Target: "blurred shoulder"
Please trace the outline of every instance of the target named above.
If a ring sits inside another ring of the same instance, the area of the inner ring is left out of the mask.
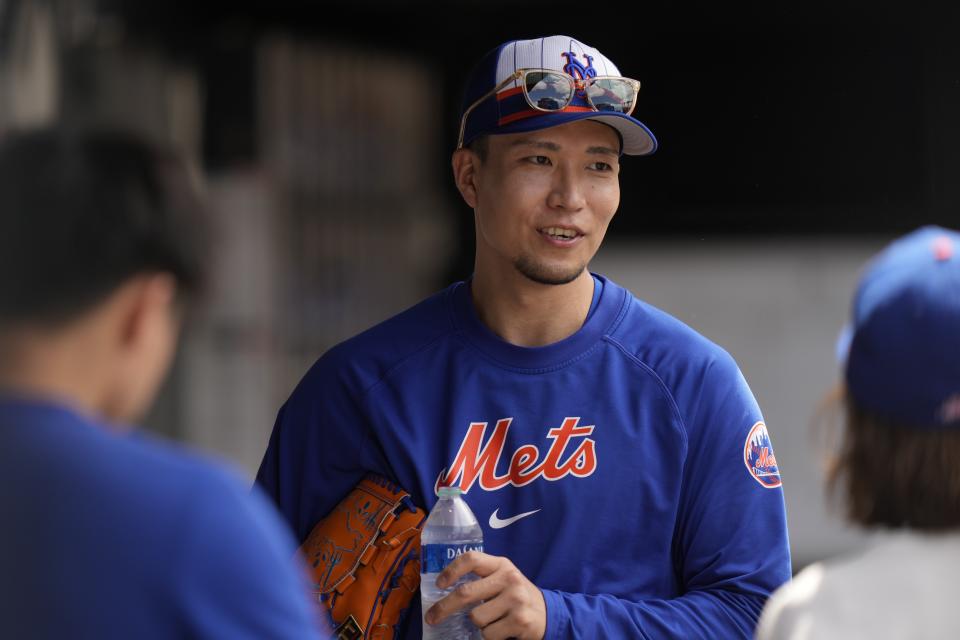
[[[810,633],[814,626],[818,604],[822,599],[826,569],[823,564],[819,563],[810,566],[802,571],[790,582],[779,588],[766,603],[758,624],[756,636],[758,640],[814,640]]]

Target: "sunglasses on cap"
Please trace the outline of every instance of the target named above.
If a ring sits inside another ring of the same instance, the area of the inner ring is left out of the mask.
[[[561,111],[567,108],[578,93],[590,107],[576,107],[574,109],[630,115],[635,106],[640,86],[640,81],[618,76],[596,76],[580,79],[553,69],[519,69],[473,103],[465,110],[461,120],[457,148],[462,149],[468,115],[481,103],[511,83],[521,79],[520,88],[527,103],[535,110],[547,113]]]

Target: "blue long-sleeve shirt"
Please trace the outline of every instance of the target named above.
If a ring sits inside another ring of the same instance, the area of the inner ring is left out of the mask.
[[[557,343],[536,349],[516,346],[499,339],[477,319],[466,283],[458,283],[401,314],[331,349],[314,365],[280,411],[258,478],[303,540],[317,520],[329,512],[368,470],[383,474],[407,489],[418,505],[431,509],[439,485],[459,485],[483,527],[485,552],[507,557],[543,592],[547,608],[547,638],[750,638],[765,599],[791,575],[785,513],[776,460],[758,406],[736,365],[727,353],[672,317],[640,301],[615,283],[597,276],[594,307],[579,332]],[[421,617],[416,606],[402,624],[400,637],[419,638]]]
[[[117,433],[118,426],[105,424],[51,401],[0,396],[0,638],[169,640],[176,638],[256,640],[264,638],[297,640],[325,637],[321,614],[309,602],[305,566],[293,558],[295,541],[276,511],[259,490],[252,492],[237,473],[198,456],[143,435]]]

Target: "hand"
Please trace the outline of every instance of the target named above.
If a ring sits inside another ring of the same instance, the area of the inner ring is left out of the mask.
[[[509,638],[521,640],[542,640],[546,627],[546,605],[541,591],[522,574],[508,558],[495,556],[473,551],[464,554],[453,561],[437,576],[436,584],[440,589],[447,588],[469,572],[475,573],[481,579],[462,584],[453,592],[433,605],[426,614],[427,624],[437,624],[455,612],[471,604],[485,601],[470,612],[469,617],[481,631],[484,640],[499,640]]]

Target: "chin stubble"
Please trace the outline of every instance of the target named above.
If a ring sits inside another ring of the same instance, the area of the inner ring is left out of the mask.
[[[525,255],[522,255],[514,261],[514,266],[517,271],[530,280],[537,283],[547,285],[562,285],[574,281],[584,270],[587,265],[582,265],[566,270],[551,268],[541,263],[536,262]]]

